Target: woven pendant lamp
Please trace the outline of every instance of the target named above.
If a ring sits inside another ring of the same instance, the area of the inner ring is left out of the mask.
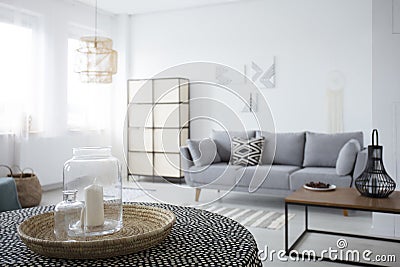
[[[389,196],[396,188],[396,184],[394,180],[389,176],[384,167],[382,157],[383,151],[383,147],[378,144],[378,132],[375,128],[372,133],[372,145],[368,146],[368,158],[367,165],[364,171],[355,181],[355,185],[357,190],[364,196],[376,198],[385,198]]]
[[[95,36],[89,36],[80,38],[80,46],[77,50],[77,60],[75,68],[75,72],[79,73],[82,82],[91,83],[112,83],[112,75],[116,74],[117,70],[117,52],[112,49],[113,41],[109,38],[97,36],[97,0],[96,0],[95,15]]]

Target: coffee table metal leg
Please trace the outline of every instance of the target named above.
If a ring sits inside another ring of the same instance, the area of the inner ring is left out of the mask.
[[[289,224],[288,215],[288,208],[289,204],[287,203],[285,203],[285,247],[286,255],[290,255],[289,254],[298,244],[305,236],[310,231],[308,228],[308,206],[306,205],[304,205],[305,209],[304,208],[305,214],[305,226],[303,231],[290,247],[289,246],[289,227],[288,222]]]
[[[290,203],[285,203],[285,247],[286,255],[288,256],[292,253],[296,253],[293,255],[316,258],[323,261],[335,262],[344,264],[360,266],[382,266],[380,265],[376,265],[373,263],[361,262],[347,261],[339,259],[332,259],[325,257],[321,257],[309,255],[305,255],[296,251],[295,250],[301,240],[305,237],[307,233],[313,233],[331,235],[343,236],[355,238],[362,238],[366,239],[382,241],[400,243],[400,239],[394,239],[386,238],[371,236],[366,236],[354,234],[328,231],[321,230],[309,229],[309,222],[308,205],[292,204],[293,205],[297,205],[304,206],[305,218],[305,229],[295,241],[289,246],[289,241],[288,218],[288,207]]]
[[[309,206],[305,205],[305,229],[307,232],[308,228],[308,207]]]
[[[289,228],[288,221],[288,205],[289,204],[285,203],[285,250],[287,255],[289,253],[288,249],[289,251],[288,242],[288,226]]]

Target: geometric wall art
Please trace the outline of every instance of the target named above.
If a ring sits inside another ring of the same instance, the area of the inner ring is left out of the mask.
[[[215,68],[214,78],[216,83],[221,85],[226,86],[234,84],[239,84],[246,83],[248,78],[260,89],[264,89],[275,88],[275,73],[276,75],[275,66],[275,57],[272,57],[268,60],[259,60],[261,59],[251,61],[247,64],[245,64],[243,72],[244,76],[228,66],[222,65],[217,65]]]
[[[258,88],[263,89],[275,88],[275,57],[274,57],[268,62],[252,61],[247,65],[245,67],[245,75],[256,84]]]
[[[242,112],[249,112],[253,113],[258,111],[258,93],[254,92],[253,93],[249,93],[249,97],[247,101],[246,99],[246,103],[242,110]]]
[[[215,73],[215,77],[217,84],[224,85],[226,86],[232,83],[234,75],[232,73],[232,69],[226,66],[222,65],[217,65],[216,68]]]

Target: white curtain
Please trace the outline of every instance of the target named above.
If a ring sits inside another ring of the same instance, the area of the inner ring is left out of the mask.
[[[27,138],[31,128],[32,118],[38,116],[38,111],[36,107],[35,102],[38,96],[35,92],[37,82],[37,78],[35,68],[35,56],[36,52],[34,44],[34,33],[37,26],[37,18],[31,14],[15,9],[6,6],[0,5],[0,33],[4,37],[0,42],[0,71],[1,75],[0,86],[0,132],[14,134],[19,138]]]

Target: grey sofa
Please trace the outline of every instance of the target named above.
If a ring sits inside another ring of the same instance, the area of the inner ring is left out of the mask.
[[[328,134],[308,132],[290,133],[273,133],[258,131],[236,132],[213,131],[211,137],[215,143],[221,161],[207,166],[195,166],[188,146],[181,147],[181,158],[184,168],[185,180],[188,185],[196,188],[196,202],[199,197],[201,188],[250,192],[265,194],[276,194],[285,196],[301,187],[306,183],[313,181],[319,181],[335,185],[339,187],[351,187],[355,178],[361,174],[365,167],[367,159],[367,152],[364,148],[358,153],[351,173],[344,175],[337,175],[336,164],[339,152],[349,140],[356,139],[363,148],[363,132],[354,132],[335,134]],[[231,156],[231,136],[246,138],[264,136],[265,140],[262,158],[259,165],[243,167],[229,164]]]

